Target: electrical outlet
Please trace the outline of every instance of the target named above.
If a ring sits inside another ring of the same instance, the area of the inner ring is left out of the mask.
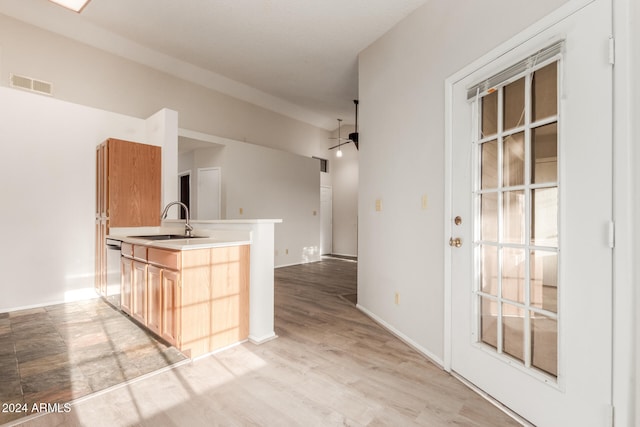
[[[288,255],[289,254],[289,250],[287,249],[285,249],[285,254]]]
[[[375,204],[375,211],[379,212],[380,211],[382,210],[382,200],[380,199],[376,199]]]
[[[243,213],[243,209],[241,206],[239,209],[239,214],[242,215]]]
[[[428,198],[426,194],[425,193],[422,197],[421,202],[422,210],[426,210],[428,206]]]
[[[395,294],[395,298],[394,300],[396,305],[399,305],[400,301],[400,296],[399,292],[396,292]]]
[[[316,216],[317,215],[317,211],[315,209],[313,212],[313,216]]]

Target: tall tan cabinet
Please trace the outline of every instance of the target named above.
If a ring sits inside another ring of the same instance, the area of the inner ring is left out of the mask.
[[[98,145],[96,153],[96,214],[95,218],[96,246],[96,272],[95,289],[101,295],[106,295],[106,254],[105,239],[110,227],[160,226],[161,204],[161,147],[110,138]]]

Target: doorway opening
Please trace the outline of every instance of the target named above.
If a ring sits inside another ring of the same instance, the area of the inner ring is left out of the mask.
[[[190,211],[191,207],[190,202],[191,196],[191,171],[186,171],[178,175],[179,183],[178,182],[179,201],[185,204]],[[179,219],[186,219],[185,213],[184,209],[179,209]]]

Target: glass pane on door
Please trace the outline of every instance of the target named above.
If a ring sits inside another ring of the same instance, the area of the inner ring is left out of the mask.
[[[545,310],[553,313],[557,313],[558,288],[558,258],[557,253],[549,251],[532,251],[530,255],[530,296],[531,306]]]
[[[480,307],[481,317],[480,321],[481,327],[481,341],[489,345],[494,348],[497,348],[497,330],[498,306],[496,301],[485,298],[480,298]]]
[[[482,100],[482,126],[481,130],[483,137],[484,137],[496,134],[497,130],[497,122],[498,114],[497,110],[498,106],[498,94],[495,92],[486,96]]]
[[[505,137],[503,144],[504,149],[503,170],[504,187],[516,186],[523,185],[525,180],[525,173],[524,169],[525,165],[524,146],[524,134],[523,132]]]
[[[517,191],[509,191],[503,193],[503,237],[502,241],[508,243],[521,244],[525,242],[525,212],[526,208],[525,203],[525,193],[522,189]]]
[[[481,249],[482,265],[481,290],[485,293],[494,296],[498,296],[498,256],[497,247],[487,245],[483,245]]]
[[[473,252],[480,258],[473,264],[479,269],[476,284],[479,342],[501,355],[517,360],[525,367],[554,377],[558,376],[557,359],[558,346],[559,232],[558,223],[559,203],[558,162],[557,61],[532,70],[514,81],[481,98],[478,125],[478,171],[475,191],[477,214],[475,241],[477,249]]]
[[[557,320],[536,312],[531,312],[531,340],[532,366],[533,366],[554,376],[558,375],[557,351],[558,331]]]
[[[481,238],[483,241],[487,241],[498,242],[498,193],[486,193],[481,196]]]
[[[532,121],[537,121],[557,115],[557,63],[555,62],[534,72],[532,78]]]
[[[502,314],[503,336],[503,351],[507,354],[519,360],[524,361],[524,331],[525,325],[524,310],[517,306],[509,304],[503,304]]]
[[[524,249],[504,248],[503,251],[501,275],[502,281],[502,299],[521,303],[525,304],[525,294],[526,290],[525,283],[525,266],[526,258]]]
[[[497,141],[493,140],[482,144],[481,152],[482,160],[482,172],[481,181],[483,189],[498,188],[498,168]]]
[[[542,246],[556,247],[558,243],[558,225],[557,221],[558,215],[558,194],[557,187],[545,188],[535,189],[531,191],[532,218],[531,219],[531,245]]]
[[[531,181],[535,183],[553,182],[557,181],[557,122],[531,129],[531,151],[532,163],[531,174],[532,172]]]
[[[503,112],[504,130],[510,130],[524,125],[525,103],[525,79],[524,77],[504,87],[504,105]]]

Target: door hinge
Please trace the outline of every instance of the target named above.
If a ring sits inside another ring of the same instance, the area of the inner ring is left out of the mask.
[[[609,36],[609,56],[608,60],[610,65],[614,65],[615,63],[615,40],[613,36]]]
[[[610,248],[615,248],[615,224],[612,220],[609,223],[608,243]]]
[[[614,406],[612,405],[607,405],[606,409],[607,413],[606,418],[607,416],[606,422],[606,426],[609,427],[613,427],[614,425]]]

